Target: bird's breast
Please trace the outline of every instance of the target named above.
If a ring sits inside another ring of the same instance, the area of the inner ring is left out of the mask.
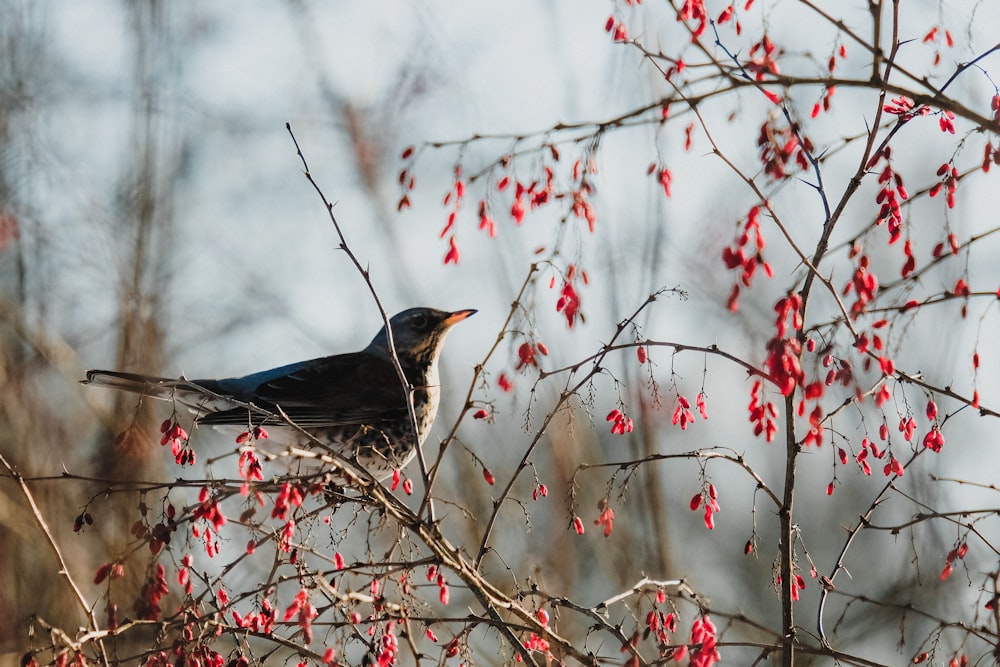
[[[440,382],[436,363],[431,363],[421,381],[414,384],[413,402],[415,415],[417,419],[419,438],[421,445],[428,435],[437,413],[440,397]]]

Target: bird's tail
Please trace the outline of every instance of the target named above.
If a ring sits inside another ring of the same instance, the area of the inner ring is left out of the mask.
[[[167,400],[173,398],[179,390],[190,389],[190,382],[183,378],[179,379],[152,376],[123,372],[100,370],[89,370],[86,375],[86,379],[81,383],[103,386],[145,395],[150,397]]]
[[[214,381],[206,380],[193,381],[183,377],[177,378],[170,378],[115,371],[99,370],[89,370],[81,383],[126,391],[161,400],[176,401],[199,417],[209,413],[227,410],[243,405],[239,400],[234,400],[222,393]]]

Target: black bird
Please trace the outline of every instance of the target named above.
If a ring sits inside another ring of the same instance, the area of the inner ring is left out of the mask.
[[[380,481],[411,461],[431,430],[438,409],[440,390],[437,363],[449,328],[477,312],[471,309],[448,312],[424,307],[408,309],[391,318],[390,323],[398,360],[412,389],[417,428],[415,439],[407,406],[406,392],[393,365],[387,332],[384,326],[364,350],[314,359],[234,378],[187,380],[101,370],[88,370],[85,382],[181,403],[195,414],[195,424],[225,427],[237,432],[267,425],[270,439],[280,445],[302,447],[319,444],[352,461],[356,461]],[[247,403],[271,414],[267,415],[247,408]],[[283,413],[298,429],[281,419]]]

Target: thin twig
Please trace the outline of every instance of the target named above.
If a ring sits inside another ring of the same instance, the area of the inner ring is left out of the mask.
[[[95,632],[99,631],[99,627],[95,613],[71,574],[67,563],[55,538],[23,477],[13,467],[0,452],[0,463],[7,471],[11,478],[15,480],[29,506],[36,523],[45,537],[46,541],[59,563],[59,574],[62,575],[88,620],[88,626]],[[103,641],[98,640],[98,646],[104,666],[111,665]]]
[[[331,221],[340,240],[339,248],[347,255],[364,280],[382,317],[387,336],[392,364],[396,372],[405,396],[412,435],[416,444],[416,451],[425,491],[425,496],[429,496],[429,481],[428,470],[419,438],[415,408],[413,400],[414,388],[409,382],[402,367],[395,344],[389,316],[371,279],[370,271],[362,265],[347,243],[345,235],[333,211],[333,204],[326,198],[325,194],[313,177],[305,157],[298,143],[290,124],[286,122],[286,128],[293,142],[304,169],[304,175],[322,201]],[[430,521],[435,522],[433,502],[428,499],[427,506]]]

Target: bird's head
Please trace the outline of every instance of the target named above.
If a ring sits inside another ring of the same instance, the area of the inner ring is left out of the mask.
[[[393,340],[398,354],[401,358],[419,365],[429,365],[437,358],[447,334],[452,326],[476,313],[475,309],[467,309],[450,312],[424,307],[407,309],[390,319]],[[389,336],[384,326],[367,347],[369,351],[376,350],[389,354]]]

